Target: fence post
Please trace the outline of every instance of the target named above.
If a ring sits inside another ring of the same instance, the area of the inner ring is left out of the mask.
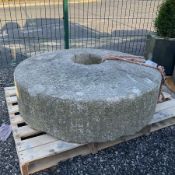
[[[69,49],[69,28],[68,13],[68,0],[63,0],[63,13],[64,27],[64,47],[65,49]]]

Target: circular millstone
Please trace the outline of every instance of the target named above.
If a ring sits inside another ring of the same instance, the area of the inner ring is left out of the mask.
[[[127,55],[123,53],[104,50],[88,49],[71,49],[69,50],[59,51],[51,53],[47,53],[29,58],[18,65],[14,73],[20,112],[26,122],[34,128],[38,130],[44,131],[57,138],[65,141],[78,143],[99,142],[114,140],[122,136],[131,135],[137,132],[147,125],[151,118],[155,110],[161,79],[160,73],[156,70],[151,68],[129,63],[122,61],[103,61],[102,57],[109,54],[118,55]]]

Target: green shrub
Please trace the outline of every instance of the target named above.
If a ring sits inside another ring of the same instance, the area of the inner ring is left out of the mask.
[[[175,0],[165,0],[160,7],[157,17],[155,21],[155,28],[158,35],[162,37],[166,37],[175,38]]]

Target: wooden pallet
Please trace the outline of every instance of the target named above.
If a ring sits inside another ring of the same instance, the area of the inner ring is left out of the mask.
[[[32,129],[29,125],[26,124],[19,112],[17,99],[16,94],[15,87],[5,87],[5,94],[9,115],[12,128],[13,135],[19,160],[19,163],[22,175],[28,175],[41,170],[51,167],[55,165],[59,162],[80,155],[85,155],[91,153],[95,153],[100,150],[120,143],[149,133],[171,125],[175,124],[175,98],[168,101],[161,103],[157,105],[155,114],[147,127],[138,133],[132,136],[123,137],[115,141],[103,143],[79,144],[73,143],[69,143],[56,139],[49,135],[40,131]]]
[[[165,83],[168,88],[173,92],[175,92],[175,83],[172,76],[166,76],[166,78]]]

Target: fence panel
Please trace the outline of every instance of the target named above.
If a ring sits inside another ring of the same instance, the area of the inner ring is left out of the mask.
[[[143,55],[145,46],[146,35],[154,31],[153,21],[154,21],[158,6],[160,5],[163,0],[68,0],[69,40],[69,47],[72,48],[86,47],[116,50],[137,55]],[[64,32],[63,5],[63,0],[41,0],[43,1],[35,0],[0,0],[0,63],[1,67],[7,65],[15,64],[28,57],[46,51],[51,51],[64,48]]]

